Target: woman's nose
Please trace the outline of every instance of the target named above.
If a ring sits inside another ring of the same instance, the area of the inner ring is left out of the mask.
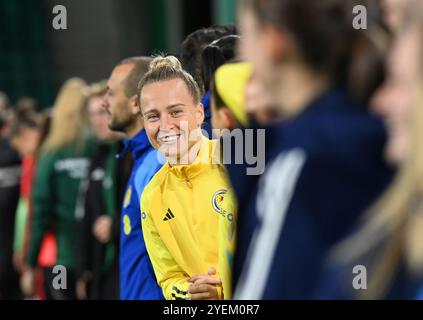
[[[172,118],[167,115],[166,116],[162,116],[160,120],[160,128],[161,130],[165,130],[169,131],[173,129],[174,127],[174,122]]]
[[[389,108],[390,103],[391,90],[387,86],[383,86],[377,91],[371,100],[371,108],[373,112],[381,116],[384,116]]]

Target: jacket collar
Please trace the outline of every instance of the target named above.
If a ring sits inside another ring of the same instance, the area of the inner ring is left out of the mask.
[[[210,91],[207,91],[201,100],[202,105],[203,104],[205,116],[205,119],[209,119],[211,116],[211,110],[210,106],[211,102],[211,96]]]
[[[124,147],[122,151],[118,156],[122,160],[128,152],[131,152],[133,159],[136,160],[142,156],[148,149],[152,148],[147,136],[145,129],[142,129],[133,137],[124,140]]]
[[[218,153],[216,153],[216,144],[214,140],[210,140],[203,136],[200,148],[197,156],[193,163],[185,165],[172,165],[168,162],[165,164],[170,174],[174,174],[178,178],[186,181],[190,180],[196,176],[203,171],[209,168],[211,164],[216,164],[218,163],[217,159]]]

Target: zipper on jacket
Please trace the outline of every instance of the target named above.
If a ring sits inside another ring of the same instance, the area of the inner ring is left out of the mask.
[[[182,168],[182,172],[184,180],[188,187],[191,189],[193,188],[193,185],[187,174],[185,169],[187,168]]]
[[[186,178],[185,181],[188,187],[191,189],[193,188],[193,186],[190,180],[188,179],[190,178]]]
[[[182,168],[182,172],[183,178],[185,182],[188,187],[192,192],[193,186],[193,185],[186,172],[186,168]],[[195,209],[192,216],[192,221],[193,225],[196,225],[197,223],[197,215],[195,211]],[[190,199],[192,198],[191,196]]]

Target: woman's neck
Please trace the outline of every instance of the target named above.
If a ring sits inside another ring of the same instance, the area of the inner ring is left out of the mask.
[[[288,118],[294,116],[302,111],[317,97],[330,87],[330,82],[328,77],[323,75],[319,75],[310,71],[304,67],[297,65],[291,65],[289,66],[284,66],[279,72],[278,85],[276,93],[277,107],[283,118]]]
[[[185,153],[174,157],[167,157],[167,161],[173,166],[182,165],[187,165],[191,164],[197,159],[202,143],[203,139],[200,137],[195,143],[195,144],[190,147]]]

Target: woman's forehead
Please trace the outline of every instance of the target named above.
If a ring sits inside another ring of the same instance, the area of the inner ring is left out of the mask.
[[[144,107],[159,109],[167,108],[167,107],[175,105],[194,105],[193,100],[185,83],[182,79],[177,78],[169,80],[151,83],[144,86],[141,93],[141,105],[144,109]]]

